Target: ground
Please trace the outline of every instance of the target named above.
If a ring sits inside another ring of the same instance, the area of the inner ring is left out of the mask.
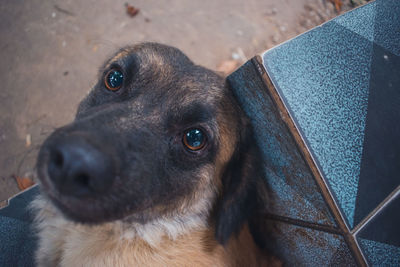
[[[220,1],[209,0],[197,1],[174,0],[168,1],[129,0],[108,1],[104,0],[76,1],[68,0],[16,0],[0,2],[0,53],[1,57],[0,76],[2,83],[0,93],[0,202],[20,191],[14,176],[33,178],[36,156],[42,142],[54,129],[67,123],[73,119],[77,105],[95,82],[98,69],[102,62],[118,48],[125,45],[146,41],[155,41],[175,46],[181,49],[195,62],[206,67],[228,73],[251,57],[268,49],[352,8],[350,1],[330,0],[242,0]],[[126,12],[126,3],[140,9],[136,16],[130,17]],[[344,3],[339,12],[335,7],[333,2]]]

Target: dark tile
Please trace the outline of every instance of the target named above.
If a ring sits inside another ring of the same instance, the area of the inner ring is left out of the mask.
[[[12,218],[0,216],[0,266],[34,266],[34,252],[36,249],[36,237],[34,236],[29,224],[23,221],[17,220]]]
[[[256,140],[262,152],[264,167],[266,178],[270,191],[270,197],[271,201],[267,204],[270,212],[277,215],[327,225],[336,225],[320,193],[319,189],[310,171],[298,150],[294,141],[270,97],[267,93],[265,85],[252,62],[249,61],[233,74],[228,77],[229,83],[240,104],[251,120],[254,130]]]
[[[371,266],[400,266],[400,212],[400,191],[398,191],[397,196],[393,199],[357,233],[357,240],[364,254]]]
[[[376,11],[374,29],[374,42],[388,50],[395,55],[400,56],[400,1],[396,0],[376,0]]]
[[[266,236],[268,242],[267,245],[267,250],[282,260],[285,266],[357,266],[351,253],[342,236],[302,227],[281,222],[269,221],[269,230]]]
[[[280,94],[306,143],[310,149],[313,157],[329,186],[351,228],[353,227],[353,221],[364,138],[364,130],[367,111],[370,70],[373,49],[373,43],[362,36],[338,24],[333,20],[292,40],[266,52],[263,57],[265,66],[269,75]]]
[[[38,193],[38,187],[36,186],[21,193],[10,199],[8,206],[0,210],[0,266],[34,266],[34,252],[36,249],[37,239],[33,230],[32,227],[33,216],[28,208],[29,203],[31,202]]]
[[[33,218],[32,214],[28,207],[29,203],[39,194],[39,189],[37,185],[25,191],[18,194],[10,199],[8,205],[0,210],[0,216],[4,217],[8,217],[22,221],[28,222],[28,223],[32,222]]]
[[[334,22],[339,24],[344,27],[353,32],[360,35],[373,43],[374,37],[375,28],[376,6],[376,1],[373,2],[355,9],[342,15],[335,18]]]
[[[400,1],[396,0],[378,0],[356,9],[334,19],[335,22],[360,35],[372,42],[372,41],[394,54],[400,57]]]
[[[365,217],[385,199],[400,183],[399,175],[400,175],[400,101],[400,57],[395,55],[378,45],[374,44],[369,90],[368,107],[361,164],[361,168],[358,189],[355,213],[355,224],[359,223]]]
[[[397,193],[397,197],[390,202],[374,217],[363,227],[357,235],[357,237],[365,240],[369,240],[387,244],[398,247],[400,250],[400,191]]]
[[[391,267],[400,266],[400,248],[398,247],[382,243],[361,238],[359,238],[358,242],[363,251],[364,254],[370,266],[379,266],[381,267],[386,266]]]
[[[344,241],[345,240],[341,240],[341,243],[332,257],[329,262],[329,266],[347,266],[345,267],[353,266],[357,266],[351,253],[347,245]]]

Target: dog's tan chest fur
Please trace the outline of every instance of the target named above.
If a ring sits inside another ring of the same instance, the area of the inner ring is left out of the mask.
[[[88,226],[73,223],[62,218],[52,206],[44,200],[39,198],[33,203],[38,211],[37,223],[40,233],[40,240],[37,258],[39,266],[209,266],[264,266],[267,262],[260,262],[262,258],[250,235],[247,226],[243,229],[238,238],[234,238],[224,247],[217,243],[213,237],[214,229],[205,227],[198,227],[185,234],[179,236],[174,240],[166,236],[162,237],[158,244],[151,246],[141,238],[130,235],[128,230],[118,223],[110,223],[97,226]]]

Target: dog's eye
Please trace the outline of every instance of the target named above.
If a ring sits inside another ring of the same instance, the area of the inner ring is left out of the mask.
[[[108,90],[115,91],[119,89],[120,89],[123,83],[123,75],[121,71],[114,69],[112,69],[106,74],[105,79],[105,84]]]
[[[202,149],[205,146],[206,142],[206,137],[202,130],[195,128],[193,128],[188,130],[184,133],[183,140],[184,145],[190,150],[195,151]]]

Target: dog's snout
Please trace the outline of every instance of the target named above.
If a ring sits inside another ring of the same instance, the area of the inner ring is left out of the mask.
[[[80,197],[97,195],[106,192],[111,186],[115,177],[115,165],[113,164],[112,157],[105,152],[91,144],[82,138],[76,137],[67,137],[52,144],[49,148],[50,153],[47,168],[49,178],[55,186],[62,194]]]

